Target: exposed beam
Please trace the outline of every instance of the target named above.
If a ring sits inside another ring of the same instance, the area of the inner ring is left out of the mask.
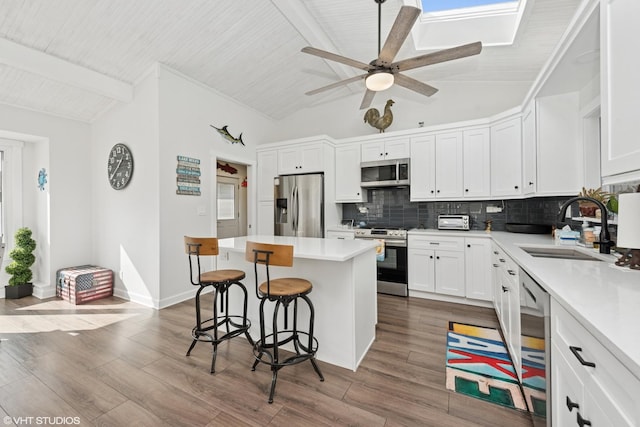
[[[76,87],[113,99],[124,102],[130,102],[133,98],[133,89],[132,85],[100,73],[56,57],[35,49],[21,45],[0,37],[0,63],[39,75],[45,78],[57,81],[61,83]]]

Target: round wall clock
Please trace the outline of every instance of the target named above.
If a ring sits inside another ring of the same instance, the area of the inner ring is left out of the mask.
[[[133,170],[133,158],[131,153],[127,146],[119,142],[118,144],[114,145],[109,154],[107,169],[109,182],[113,189],[120,190],[127,186],[132,176]]]

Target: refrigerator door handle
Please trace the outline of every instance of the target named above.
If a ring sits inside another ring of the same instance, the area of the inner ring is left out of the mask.
[[[293,229],[294,235],[297,235],[298,227],[298,217],[299,209],[298,192],[298,188],[296,184],[293,189],[292,195],[293,211],[292,227]]]
[[[396,176],[396,182],[399,182],[400,179],[399,170],[400,165],[398,164],[401,162],[397,161],[396,162],[396,173],[395,178]]]

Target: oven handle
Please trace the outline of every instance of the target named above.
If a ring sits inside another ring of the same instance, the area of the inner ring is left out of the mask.
[[[381,239],[373,237],[356,237],[356,239],[369,240],[384,240],[386,248],[387,247],[398,247],[403,248],[407,247],[407,243],[406,240],[395,240]]]

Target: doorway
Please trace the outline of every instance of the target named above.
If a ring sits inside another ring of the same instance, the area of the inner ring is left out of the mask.
[[[247,166],[243,165],[231,163],[218,159],[217,163],[216,186],[216,236],[220,239],[243,236],[247,236],[247,193],[246,189],[247,175]]]

